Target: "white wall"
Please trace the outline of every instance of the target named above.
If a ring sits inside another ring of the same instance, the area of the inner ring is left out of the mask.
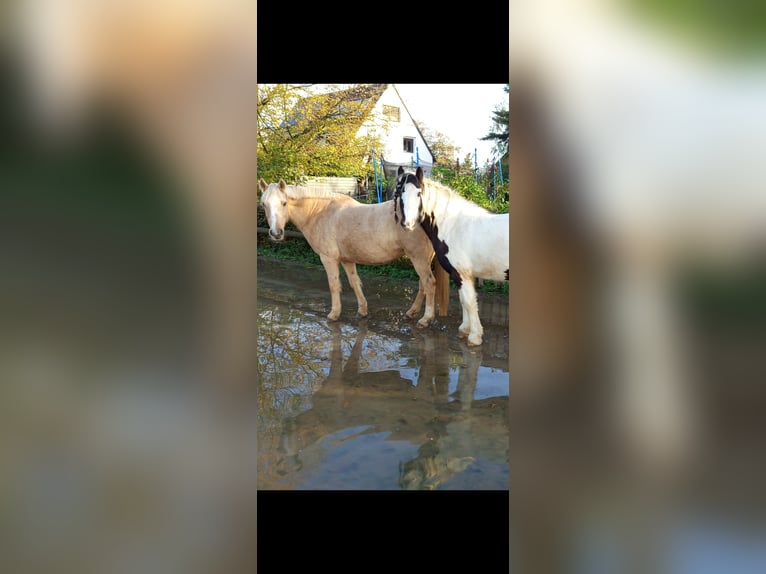
[[[357,180],[353,177],[314,177],[312,178],[308,178],[304,185],[320,189],[348,195],[355,195],[357,192]]]
[[[393,86],[389,85],[376,104],[369,119],[360,128],[358,135],[379,134],[386,143],[383,150],[375,150],[382,155],[388,164],[415,165],[417,159],[420,165],[429,171],[433,163],[433,159],[417,129]],[[400,122],[388,122],[387,135],[383,127],[383,105],[399,107],[400,113]],[[414,139],[413,153],[406,153],[403,148],[403,141],[405,137]]]

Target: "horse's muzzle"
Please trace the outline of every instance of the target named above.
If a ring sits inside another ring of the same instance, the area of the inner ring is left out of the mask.
[[[269,231],[269,236],[271,240],[276,241],[282,241],[284,238],[284,232],[283,230],[279,230],[275,231],[271,229]]]
[[[409,231],[410,231],[414,230],[417,225],[417,221],[415,221],[405,222],[403,219],[401,223],[402,227]]]

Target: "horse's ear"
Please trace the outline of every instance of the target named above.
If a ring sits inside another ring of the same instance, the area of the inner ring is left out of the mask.
[[[268,185],[266,181],[262,178],[260,178],[259,181],[259,187],[262,192],[263,192],[267,189]]]
[[[416,172],[416,177],[419,183],[422,185],[424,178],[424,172],[422,168],[423,167],[417,167]]]
[[[397,177],[401,176],[404,172],[403,167],[401,166],[399,166],[397,173]]]
[[[286,184],[284,180],[285,179],[280,178],[278,185],[279,189],[284,192],[286,188]]]

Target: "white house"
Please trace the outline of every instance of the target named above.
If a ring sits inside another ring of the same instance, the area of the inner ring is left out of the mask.
[[[359,104],[357,137],[371,136],[382,142],[381,149],[372,149],[366,159],[372,162],[374,157],[378,169],[382,169],[389,181],[395,180],[397,169],[401,167],[414,172],[417,166],[422,167],[426,176],[431,177],[434,161],[434,157],[420,130],[413,119],[394,84],[367,84],[332,92],[342,100]],[[359,182],[353,177],[314,177],[307,180],[308,184],[321,188],[349,194],[353,194],[358,191]],[[315,98],[322,98],[325,94],[318,94],[301,102],[294,112],[296,116]],[[362,187],[366,187],[371,182],[361,182]]]
[[[378,159],[382,159],[386,176],[395,177],[397,169],[401,166],[406,169],[421,166],[427,177],[431,175],[434,162],[433,154],[396,88],[394,84],[372,84],[369,96],[374,103],[356,135],[378,135],[384,143],[382,150],[376,150]]]

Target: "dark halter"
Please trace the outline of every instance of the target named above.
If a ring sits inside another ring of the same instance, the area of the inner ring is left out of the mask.
[[[414,174],[410,173],[404,173],[399,178],[396,185],[393,198],[394,200],[394,216],[397,223],[399,222],[397,211],[397,202],[399,205],[399,210],[403,215],[403,192],[404,186],[408,183],[412,184],[420,190],[420,182]]]

